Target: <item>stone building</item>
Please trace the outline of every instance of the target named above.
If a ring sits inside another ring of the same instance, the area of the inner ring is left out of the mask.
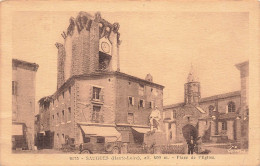
[[[248,141],[249,123],[249,61],[245,61],[247,62],[243,62],[236,65],[237,69],[240,70],[241,86],[241,121],[241,147],[244,148],[248,148]]]
[[[63,143],[64,145],[69,138],[76,146],[81,143],[88,142],[90,136],[95,136],[106,137],[106,141],[120,140],[125,143],[142,143],[144,140],[144,135],[149,129],[149,116],[152,110],[156,105],[161,112],[163,109],[163,86],[158,84],[154,83],[151,75],[147,75],[146,79],[142,79],[120,72],[119,57],[120,35],[118,31],[119,27],[118,23],[112,24],[102,18],[98,12],[94,17],[84,12],[80,12],[76,19],[70,18],[70,24],[66,32],[63,32],[64,44],[58,43],[56,45],[58,49],[57,80],[57,90],[53,95],[43,98],[39,101],[40,107],[49,106],[44,108],[41,114],[49,114],[50,131],[54,133],[54,148],[61,148]],[[46,99],[51,97],[51,101]],[[45,131],[49,130],[47,127]]]
[[[244,90],[221,94],[204,98],[201,98],[200,88],[200,84],[199,80],[194,72],[192,68],[188,76],[187,81],[184,86],[185,91],[184,94],[184,103],[179,103],[171,105],[164,106],[164,114],[163,112],[165,129],[168,143],[173,143],[184,142],[192,136],[196,138],[200,137],[203,142],[218,142],[237,141],[241,141],[241,119],[242,111],[241,102],[245,101],[242,97],[241,92]]]
[[[36,87],[35,81],[36,73],[39,66],[37,64],[19,60],[13,58],[12,63],[12,125],[12,144],[13,149],[21,148],[24,149],[33,149],[34,143],[34,128],[35,98],[35,85]]]

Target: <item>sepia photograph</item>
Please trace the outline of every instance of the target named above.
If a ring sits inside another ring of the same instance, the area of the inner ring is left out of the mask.
[[[259,98],[259,56],[255,56],[257,47],[253,32],[253,25],[251,10],[257,14],[257,7],[248,9],[241,7],[241,11],[229,4],[226,11],[219,5],[209,5],[217,8],[205,10],[202,4],[199,8],[167,2],[137,2],[127,3],[99,2],[100,8],[93,3],[84,2],[85,8],[71,1],[61,9],[61,3],[53,3],[51,8],[46,7],[49,2],[40,7],[40,3],[23,3],[27,10],[11,9],[12,5],[18,8],[20,3],[5,3],[2,14],[11,13],[11,20],[1,17],[9,28],[2,28],[1,33],[6,32],[2,41],[9,41],[8,45],[2,46],[1,57],[1,79],[8,75],[8,87],[2,79],[1,83],[10,89],[3,93],[8,95],[8,104],[0,119],[2,124],[4,119],[8,128],[8,135],[0,134],[8,144],[1,143],[12,159],[25,155],[40,165],[45,165],[37,160],[44,161],[43,156],[52,156],[53,160],[59,160],[57,156],[67,156],[63,165],[86,164],[86,160],[110,160],[107,165],[117,165],[112,160],[123,160],[127,163],[141,159],[144,165],[152,165],[153,160],[157,162],[182,162],[186,159],[189,164],[199,165],[200,161],[212,160],[204,165],[219,165],[217,158],[223,156],[228,160],[229,156],[243,160],[240,156],[245,156],[242,165],[259,165],[259,150],[249,145],[259,144],[259,124],[252,125],[259,114],[255,108]],[[251,163],[244,163],[252,151],[256,152]],[[157,10],[158,4],[165,6]],[[191,159],[198,159],[193,164]],[[10,51],[4,51],[8,46]],[[230,166],[232,161],[226,161]],[[51,166],[52,160],[47,161]],[[2,103],[4,95],[1,96]]]

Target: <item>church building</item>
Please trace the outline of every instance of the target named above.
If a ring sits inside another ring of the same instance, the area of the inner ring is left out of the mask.
[[[241,117],[241,92],[237,91],[201,98],[200,83],[198,78],[194,72],[192,67],[191,70],[187,77],[187,81],[184,85],[184,102],[171,105],[164,106],[163,118],[164,126],[168,143],[179,143],[184,142],[192,137],[196,139],[199,138],[204,142],[213,142],[217,143],[230,142],[236,142],[240,141],[241,137],[241,121],[243,121]]]

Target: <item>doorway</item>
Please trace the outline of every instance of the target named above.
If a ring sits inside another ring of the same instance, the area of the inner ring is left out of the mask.
[[[197,129],[193,126],[194,125],[188,124],[186,125],[182,128],[182,132],[184,137],[186,140],[186,141],[191,139],[191,135],[195,141],[196,139],[197,141],[198,134]]]

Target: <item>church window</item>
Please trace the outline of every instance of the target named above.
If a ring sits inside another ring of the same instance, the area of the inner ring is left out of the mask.
[[[235,103],[233,102],[229,102],[228,105],[228,112],[235,112],[236,107],[235,109]]]

